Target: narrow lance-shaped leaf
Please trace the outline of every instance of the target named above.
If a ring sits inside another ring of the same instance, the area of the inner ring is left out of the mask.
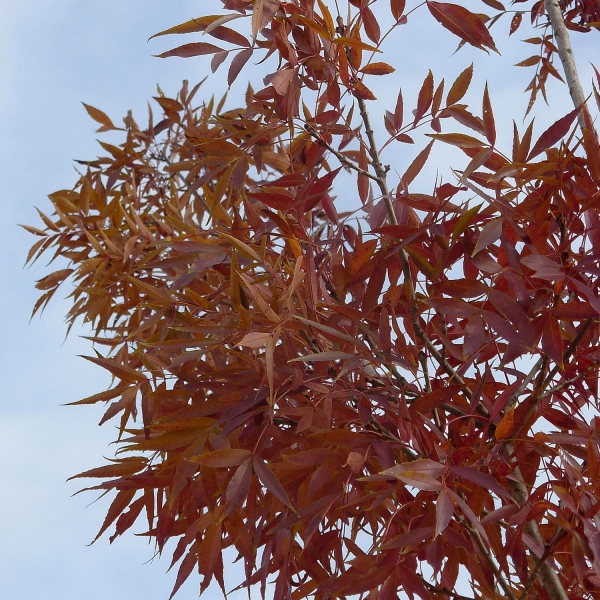
[[[463,98],[469,87],[473,76],[473,63],[463,71],[461,73],[453,83],[447,95],[446,106],[450,106],[457,103]]]
[[[577,108],[572,111],[557,121],[546,130],[540,137],[535,144],[528,156],[526,161],[529,161],[537,156],[546,149],[552,148],[551,147],[566,135],[581,109]]]
[[[219,52],[223,52],[223,49],[206,42],[195,42],[186,44],[160,54],[155,56],[160,58],[177,57],[187,58],[197,56],[209,54],[214,54]]]
[[[404,190],[408,190],[409,185],[418,175],[426,163],[430,153],[433,144],[433,140],[421,151],[409,166],[401,178],[401,184]]]
[[[103,112],[87,104],[83,103],[83,105],[90,116],[90,117],[102,125],[101,126],[96,132],[101,132],[108,131],[115,128],[112,122],[108,116]]]
[[[296,511],[291,503],[287,494],[279,481],[267,464],[260,456],[255,455],[253,461],[254,470],[261,482],[269,492],[279,499],[286,506],[295,513]]]
[[[498,52],[493,40],[487,28],[479,16],[471,12],[467,9],[459,5],[448,3],[436,2],[432,0],[428,0],[427,5],[429,10],[435,19],[439,22],[447,29],[459,37],[464,41],[478,48],[482,49],[486,47]]]
[[[483,123],[486,137],[492,147],[494,146],[496,139],[496,131],[493,113],[491,103],[489,96],[488,87],[486,82],[483,99]]]
[[[436,537],[444,531],[448,525],[453,515],[454,509],[452,501],[447,493],[446,489],[443,489],[439,492],[436,504],[436,522],[435,535]]]

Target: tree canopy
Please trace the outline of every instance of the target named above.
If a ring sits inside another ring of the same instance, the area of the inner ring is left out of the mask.
[[[232,587],[224,575],[223,550],[234,547],[243,565],[246,586],[273,582],[274,598],[505,598],[597,598],[600,594],[600,418],[598,400],[600,245],[600,152],[592,114],[600,73],[585,95],[576,71],[568,34],[597,35],[600,9],[595,0],[518,1],[508,10],[499,0],[484,0],[485,10],[432,0],[408,8],[403,0],[223,0],[223,14],[203,15],[155,35],[203,34],[160,55],[164,58],[212,55],[212,73],[226,72],[229,86],[244,73],[251,78],[241,107],[204,95],[212,77],[192,86],[185,81],[176,97],[156,96],[143,127],[129,113],[118,128],[102,110],[85,105],[101,132],[121,133],[118,146],[102,141],[103,156],[78,163],[80,176],[74,187],[50,194],[53,214],[40,213],[43,225],[25,227],[37,237],[27,261],[49,254],[60,267],[36,283],[42,293],[33,311],[42,310],[61,286],[71,286],[68,326],[79,319],[93,327],[93,355],[85,357],[114,376],[112,387],[72,404],[107,403],[103,419],[118,423],[118,449],[113,460],[75,476],[100,480],[88,489],[114,494],[98,536],[112,530],[111,541],[141,523],[161,554],[167,540],[178,539],[171,564],[177,571],[173,593],[197,570],[203,592],[214,578],[225,594]],[[428,36],[443,28],[481,51],[498,51],[492,33],[514,35],[528,18],[539,34],[525,41],[536,50],[517,66],[532,68],[527,114],[536,114],[549,76],[565,80],[575,108],[534,137],[533,121],[513,128],[512,148],[499,148],[492,98],[485,85],[479,109],[463,104],[476,64],[445,84],[431,65],[413,106],[404,106],[402,76],[389,63],[415,10],[429,12]],[[434,144],[456,147],[465,154],[452,182],[419,180]],[[370,88],[374,77],[396,78],[398,93],[393,106],[383,106]],[[334,193],[344,172],[361,209],[348,211]],[[382,152],[391,145],[414,156],[402,175]],[[248,65],[265,59],[276,68],[256,82]]]

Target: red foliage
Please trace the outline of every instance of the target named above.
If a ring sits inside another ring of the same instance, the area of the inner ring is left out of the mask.
[[[405,21],[403,1],[391,0],[392,28],[383,32],[373,2],[351,0],[350,23],[323,1],[225,0],[228,17],[207,16],[167,30],[161,34],[203,32],[235,47],[226,49],[204,41],[185,44],[160,56],[214,54],[213,71],[233,53],[227,77],[231,85],[253,54],[277,54],[281,64],[259,91],[248,90],[244,107],[193,103],[200,86],[184,85],[176,98],[155,97],[161,117],[142,128],[128,115],[120,146],[102,143],[106,156],[89,162],[74,189],[50,194],[54,216],[41,215],[46,229],[26,228],[39,237],[28,260],[52,251],[70,263],[37,282],[43,293],[33,311],[43,308],[66,279],[74,284],[69,323],[80,317],[95,328],[93,361],[114,375],[114,387],[74,404],[108,403],[102,422],[118,417],[120,449],[112,462],[76,476],[101,480],[89,489],[117,492],[98,535],[115,524],[114,540],[144,516],[159,552],[170,538],[179,538],[172,564],[180,563],[173,594],[196,568],[204,591],[214,577],[225,592],[222,551],[233,546],[243,560],[247,585],[274,580],[276,598],[370,597],[464,598],[455,591],[460,568],[467,570],[476,598],[562,598],[597,597],[600,593],[600,494],[598,398],[600,245],[598,145],[592,128],[574,131],[579,109],[562,118],[533,142],[531,127],[515,135],[509,155],[496,148],[496,122],[487,88],[483,91],[481,118],[460,103],[471,83],[473,65],[460,74],[447,93],[428,71],[410,119],[405,119],[403,93],[383,116],[389,140],[377,144],[368,113],[370,75],[390,76],[394,68],[377,58],[383,40]],[[428,1],[427,8],[441,25],[475,47],[496,49],[484,18],[459,5]],[[455,185],[437,183],[428,195],[412,189],[436,142],[461,148],[469,161]],[[393,179],[379,157],[383,145],[413,142],[410,132],[429,124],[433,133],[402,176]],[[337,205],[331,191],[341,167],[352,172],[367,216],[358,224]],[[534,42],[541,53],[520,63],[539,67],[531,87],[532,102],[544,86],[555,50],[548,32]],[[570,29],[593,28],[595,4],[565,2]],[[97,108],[85,106],[104,131],[115,130],[112,121]],[[442,131],[441,124],[453,121],[471,131]],[[496,0],[485,3],[498,12],[493,22],[506,11]],[[532,19],[542,20],[543,5],[531,6]],[[301,100],[313,93],[315,115]],[[225,25],[248,23],[246,35]],[[432,569],[432,579],[421,574],[424,562]]]

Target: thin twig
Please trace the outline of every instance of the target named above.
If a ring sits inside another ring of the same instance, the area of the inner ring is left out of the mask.
[[[533,392],[533,401],[526,415],[521,421],[519,426],[510,437],[517,438],[528,422],[531,415],[541,400],[546,398],[549,394],[545,392],[560,368],[557,364],[554,367],[541,383],[536,388]],[[593,317],[586,320],[586,321],[563,355],[563,365],[568,361],[587,332],[594,321]],[[575,380],[581,377],[581,372],[578,377],[574,378]]]
[[[544,553],[540,556],[530,574],[529,578],[524,587],[518,600],[526,600],[529,592],[534,583],[539,571],[541,570],[542,566],[552,554],[554,546],[558,540],[566,535],[565,530],[559,530],[555,535],[551,543],[546,545],[545,548]]]
[[[367,177],[377,182],[379,178],[368,171],[363,169],[350,160],[345,156],[330,145],[320,134],[314,127],[309,124],[305,124],[304,129],[315,139],[328,150],[338,158],[342,165],[350,169],[354,170],[358,173]]]
[[[431,341],[421,326],[418,319],[414,282],[411,271],[409,257],[403,248],[398,251],[406,286],[410,295],[410,312],[413,328],[418,336],[425,345],[433,357],[453,381],[457,383],[463,387],[463,392],[468,399],[472,399],[472,392],[463,379],[444,358]],[[358,98],[358,104],[361,117],[365,126],[365,132],[369,143],[368,148],[374,170],[376,174],[376,180],[385,203],[389,220],[392,225],[398,224],[392,201],[387,184],[386,171],[380,160],[373,129],[372,129],[365,101]],[[483,406],[480,410],[486,411]]]
[[[486,547],[477,529],[469,523],[464,516],[462,519],[464,525],[471,535],[484,557],[490,568],[493,572],[496,579],[504,591],[507,597],[511,600],[518,600],[508,583],[500,571],[489,551]]]

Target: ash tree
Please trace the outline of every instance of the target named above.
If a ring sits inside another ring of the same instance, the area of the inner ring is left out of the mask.
[[[102,421],[118,425],[116,457],[75,477],[96,479],[88,489],[110,494],[112,499],[98,536],[110,531],[110,542],[133,527],[155,543],[157,554],[173,539],[174,595],[187,577],[199,575],[202,593],[214,579],[224,592],[253,585],[277,599],[378,598],[554,600],[600,597],[600,420],[598,401],[600,242],[600,153],[594,125],[600,75],[583,91],[569,37],[597,35],[600,13],[596,0],[515,1],[508,9],[498,0],[466,6],[432,0],[406,7],[404,0],[224,0],[221,14],[199,16],[156,35],[185,35],[187,42],[159,55],[164,58],[209,55],[213,73],[205,84],[183,85],[176,98],[158,94],[143,127],[129,114],[118,128],[102,110],[85,106],[101,129],[123,137],[119,146],[101,142],[103,157],[79,163],[80,177],[73,188],[49,194],[53,212],[29,231],[38,237],[27,260],[49,255],[60,267],[36,283],[41,293],[33,312],[43,309],[61,285],[70,289],[69,327],[79,319],[93,328],[93,352],[86,358],[114,376],[110,388],[72,404],[107,404]],[[427,18],[422,43],[447,29],[456,44],[490,52],[530,22],[534,33],[520,48],[533,50],[517,67],[533,72],[525,124],[496,123],[489,88],[472,89],[473,64],[445,83],[433,63],[410,106],[403,99],[403,76],[390,65],[417,10]],[[574,108],[534,135],[532,115],[546,111],[548,78],[564,80]],[[223,75],[230,85],[244,73],[251,81],[239,106],[209,98],[210,80]],[[453,180],[424,178],[435,147],[454,147]],[[245,579],[240,584],[224,580],[223,551],[237,552]],[[392,104],[375,98],[373,83],[386,79],[400,91]],[[496,129],[512,130],[512,146],[499,147]],[[355,199],[358,210],[347,211],[335,189]],[[470,107],[463,102],[469,86],[482,102]],[[253,77],[253,64],[265,63],[268,77]],[[410,156],[407,169],[393,163]]]

